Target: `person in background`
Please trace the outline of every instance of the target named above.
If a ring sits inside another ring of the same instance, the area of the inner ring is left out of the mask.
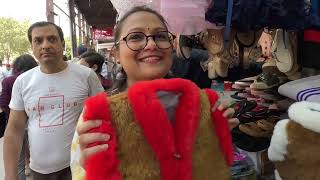
[[[79,57],[84,53],[88,51],[88,49],[85,45],[81,44],[82,45],[79,45],[77,49],[78,57]]]
[[[35,60],[31,55],[25,54],[24,54],[15,59],[15,60],[12,65],[12,75],[7,77],[3,79],[2,84],[2,93],[0,97],[0,109],[4,114],[5,119],[3,120],[7,121],[9,117],[10,109],[9,110],[9,105],[11,98],[12,88],[15,81],[18,76],[27,71],[39,65],[37,63]],[[18,165],[18,174],[19,180],[24,180],[26,179],[25,175],[29,175],[30,174],[29,163],[29,151],[27,139],[27,133],[25,133],[24,138],[24,140],[22,148]]]
[[[8,63],[7,65],[6,63],[4,70],[3,68],[3,72],[4,72],[6,77],[9,77],[7,76],[11,75],[12,71],[11,65]]]
[[[87,51],[80,56],[80,64],[88,67],[92,69],[96,73],[99,78],[101,83],[105,90],[109,89],[111,86],[111,81],[104,78],[101,74],[103,65],[105,64],[105,59],[103,56],[96,52],[91,51]]]
[[[39,66],[32,69],[18,76],[12,88],[12,97],[9,105],[10,109],[10,115],[4,137],[4,154],[5,180],[18,180],[17,171],[18,157],[22,147],[25,128],[28,127],[28,136],[30,151],[30,165],[32,180],[71,180],[70,161],[70,151],[73,135],[75,131],[76,124],[83,108],[83,102],[88,97],[104,91],[96,74],[89,68],[73,63],[69,63],[63,60],[63,53],[65,46],[64,36],[61,28],[55,24],[50,22],[36,22],[29,27],[28,32],[28,37],[34,56],[39,62]]]
[[[73,58],[72,57],[71,62],[76,63],[78,64],[80,59],[80,56],[84,53],[88,51],[88,48],[84,45],[82,44],[78,46],[77,49],[77,54],[75,54]]]
[[[169,32],[164,18],[160,14],[153,10],[145,7],[136,7],[129,11],[128,11],[118,23],[115,29],[115,49],[114,51],[116,62],[122,65],[118,73],[122,73],[121,78],[117,79],[113,86],[108,92],[110,96],[123,92],[136,83],[140,81],[145,81],[171,77],[168,75],[172,64],[173,42],[175,36]],[[110,139],[110,135],[101,133],[88,133],[91,129],[99,127],[101,124],[101,120],[83,122],[83,117],[80,116],[76,133],[74,137],[71,152],[71,168],[75,179],[84,179],[85,172],[80,166],[84,167],[85,160],[93,154],[108,150],[108,145],[104,144],[91,146],[89,148],[88,144],[103,141],[107,141]],[[238,119],[231,118],[234,113],[234,109],[228,108],[226,103],[224,104],[216,104],[219,110],[223,111],[223,116],[227,118],[231,128],[235,126],[239,123]]]

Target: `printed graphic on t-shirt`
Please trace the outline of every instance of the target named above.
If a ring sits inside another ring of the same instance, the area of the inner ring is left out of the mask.
[[[40,128],[58,126],[63,125],[64,119],[64,96],[62,95],[60,96],[55,96],[41,97],[40,96],[38,105],[39,117],[39,126]]]

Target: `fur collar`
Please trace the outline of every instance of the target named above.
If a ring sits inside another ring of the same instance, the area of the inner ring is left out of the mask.
[[[311,130],[315,132],[320,133],[320,104],[311,102],[301,101],[303,102],[298,102],[291,105],[288,111],[290,119],[298,123],[304,127],[305,128]]]
[[[128,99],[134,113],[135,118],[142,127],[146,139],[154,151],[159,162],[160,166],[162,179],[167,180],[192,180],[192,151],[196,136],[196,131],[199,123],[200,109],[200,100],[199,89],[194,84],[187,80],[179,79],[162,79],[158,80],[155,80],[148,83],[138,82],[128,89]],[[172,126],[165,110],[156,94],[159,91],[165,91],[181,93],[176,111],[176,116],[175,127]]]

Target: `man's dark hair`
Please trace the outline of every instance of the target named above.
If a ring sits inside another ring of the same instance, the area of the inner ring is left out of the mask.
[[[42,22],[37,22],[31,25],[28,30],[28,39],[31,44],[32,42],[32,33],[33,29],[38,27],[53,26],[55,27],[59,35],[61,42],[64,42],[64,35],[62,30],[61,27],[60,27],[53,23],[44,21],[40,21]]]
[[[95,72],[99,74],[100,72],[101,74],[103,63],[105,62],[105,58],[103,56],[96,52],[90,51],[83,53],[80,57],[80,59],[84,59],[89,65],[90,68],[94,65],[96,64],[97,66],[97,70]]]

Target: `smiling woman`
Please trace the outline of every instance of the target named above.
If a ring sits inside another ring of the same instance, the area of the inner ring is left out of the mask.
[[[175,36],[168,32],[167,23],[161,15],[151,9],[143,7],[137,7],[126,13],[118,23],[115,30],[115,45],[114,52],[117,64],[121,67],[117,73],[122,74],[120,79],[116,80],[113,87],[110,90],[110,95],[124,90],[133,84],[134,82],[142,80],[151,80],[166,77],[168,74],[172,64],[172,57],[173,41]]]
[[[225,105],[221,105],[217,108],[218,95],[210,90],[206,91],[201,90],[190,81],[181,79],[167,79],[172,62],[173,41],[175,37],[169,32],[165,21],[162,16],[155,11],[145,7],[135,7],[126,13],[118,23],[115,30],[115,47],[113,51],[117,63],[121,65],[121,72],[125,74],[109,93],[110,97],[103,93],[91,98],[86,101],[83,113],[79,118],[77,131],[74,136],[71,148],[71,166],[74,179],[102,180],[107,179],[121,179],[122,175],[126,179],[153,179],[176,180],[191,180],[193,172],[196,179],[228,179],[229,170],[227,166],[231,164],[233,157],[230,132],[227,119],[233,116],[234,112]],[[208,123],[212,123],[211,117],[215,120],[216,137]],[[223,152],[211,146],[218,141],[222,144]],[[195,132],[203,132],[201,137],[197,136],[201,140],[195,144]],[[86,161],[86,173],[78,164],[84,165]],[[204,148],[203,144],[211,144],[209,148]],[[195,151],[191,152],[193,145],[203,148],[195,147]],[[219,168],[219,173],[211,170]],[[208,140],[211,142],[202,144]],[[235,120],[230,118],[229,122]]]

